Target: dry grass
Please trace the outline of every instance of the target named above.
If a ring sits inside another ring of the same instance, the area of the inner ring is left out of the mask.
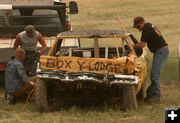
[[[24,105],[23,103],[12,106],[5,105],[2,94],[0,100],[1,109],[0,112],[0,123],[12,123],[16,122],[21,123],[42,123],[40,122],[47,123],[85,123],[83,122],[90,123],[145,123],[143,122],[152,123],[162,123],[164,120],[164,109],[167,107],[176,107],[180,106],[180,102],[177,100],[180,99],[180,95],[179,91],[180,83],[178,82],[172,81],[171,84],[167,85],[162,85],[163,92],[162,92],[164,96],[160,104],[155,104],[151,105],[143,104],[139,103],[138,108],[137,110],[133,111],[121,112],[118,108],[110,107],[103,107],[87,108],[83,108],[71,107],[68,109],[60,109],[60,111],[48,113],[44,113],[42,114],[37,112],[36,109],[35,105],[32,103],[28,104],[26,108],[23,110]]]
[[[180,26],[180,13],[179,15],[180,7],[179,8],[180,0],[77,0],[79,4],[80,12],[78,15],[73,15],[71,19],[73,24],[74,30],[89,29],[119,29],[117,22],[117,14],[124,19],[126,23],[127,30],[133,33],[139,38],[140,34],[136,30],[132,28],[132,19],[136,16],[141,15],[145,17],[147,21],[155,23],[159,26],[169,44],[170,48],[170,57],[167,64],[162,73],[162,90],[163,98],[160,104],[147,105],[141,104],[138,105],[138,109],[135,111],[130,111],[124,112],[120,111],[116,108],[111,107],[80,109],[76,107],[72,107],[66,110],[62,109],[56,112],[46,113],[41,114],[36,111],[36,106],[32,103],[27,105],[27,107],[23,111],[24,104],[18,104],[14,106],[9,106],[4,103],[3,90],[0,90],[2,92],[0,96],[0,123],[15,123],[13,122],[22,123],[32,123],[30,122],[39,123],[43,122],[46,123],[85,123],[133,123],[160,123],[164,122],[164,109],[167,107],[180,107],[180,94],[179,90],[180,86],[180,82],[178,82],[179,73],[178,72],[178,67],[177,54],[177,48],[179,41],[180,28],[176,28]]]

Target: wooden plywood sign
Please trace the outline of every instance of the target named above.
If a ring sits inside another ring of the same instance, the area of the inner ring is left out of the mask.
[[[135,57],[129,57],[131,58],[125,57],[123,57],[115,59],[94,58],[89,58],[71,57],[57,57],[45,56],[41,56],[40,61],[40,69],[45,70],[58,70],[70,72],[87,72],[106,73],[118,74],[123,73],[132,73],[135,69]]]

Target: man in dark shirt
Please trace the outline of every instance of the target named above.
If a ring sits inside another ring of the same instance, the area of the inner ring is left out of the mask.
[[[154,26],[156,25],[150,23],[146,23],[143,17],[137,16],[139,17],[134,18],[134,28],[135,28],[142,32],[141,39],[141,40],[137,45],[136,43],[136,47],[143,49],[147,43],[148,48],[153,54],[152,68],[151,71],[150,75],[151,83],[147,90],[147,94],[145,99],[143,100],[146,102],[153,102],[160,101],[161,94],[160,93],[160,74],[162,67],[166,60],[168,56],[169,52],[168,48],[168,44],[166,42],[157,26]]]

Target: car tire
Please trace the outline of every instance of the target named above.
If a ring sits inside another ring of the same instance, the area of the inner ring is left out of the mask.
[[[137,101],[135,91],[135,86],[133,85],[124,85],[122,89],[122,100],[123,106],[122,104],[123,110],[133,110],[137,109]]]
[[[39,112],[43,112],[48,110],[48,105],[47,90],[47,82],[41,79],[40,78],[37,82],[36,97],[36,102],[37,108]]]

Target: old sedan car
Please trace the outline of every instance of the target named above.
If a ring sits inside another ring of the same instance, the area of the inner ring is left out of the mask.
[[[147,70],[147,65],[145,57],[145,53],[138,49],[133,47],[134,43],[133,42],[135,38],[129,33],[118,30],[93,30],[89,31],[73,31],[63,32],[58,35],[56,40],[50,50],[47,56],[41,56],[39,66],[37,72],[38,79],[36,95],[37,99],[36,101],[39,111],[44,111],[50,109],[48,108],[54,104],[52,103],[62,102],[66,103],[73,102],[79,102],[79,100],[90,103],[88,102],[102,101],[108,104],[114,102],[121,105],[119,106],[123,109],[136,109],[137,107],[136,97],[139,95],[143,96],[145,89],[145,81]],[[71,42],[70,45],[63,45],[64,41],[65,43]]]

